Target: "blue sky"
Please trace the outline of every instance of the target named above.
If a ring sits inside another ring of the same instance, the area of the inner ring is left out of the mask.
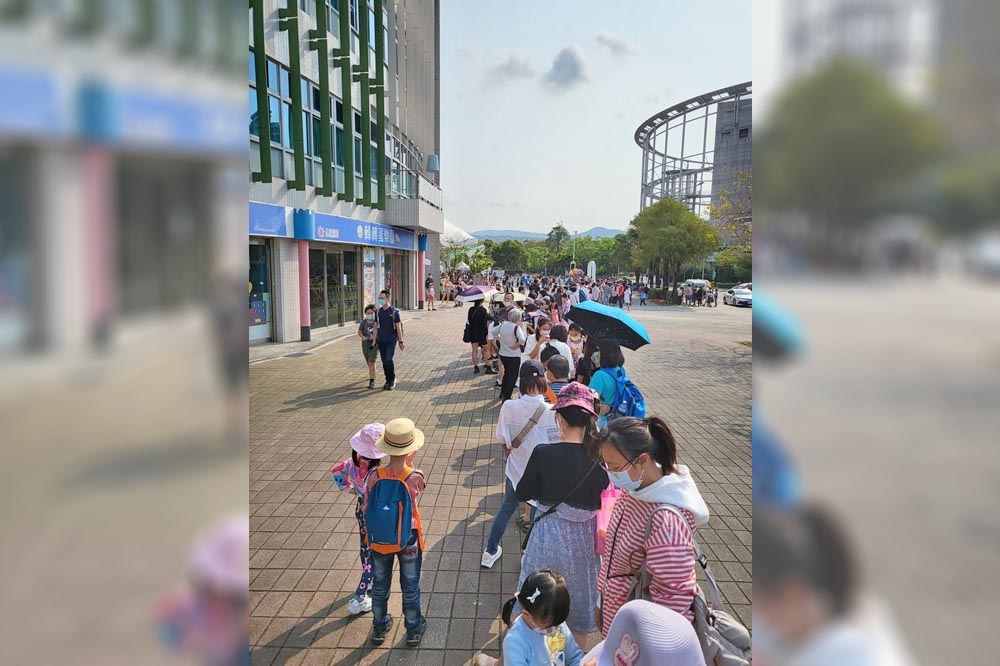
[[[692,96],[751,79],[751,1],[682,2],[678,0],[625,0],[618,2],[551,0],[492,2],[441,0],[441,174],[446,218],[465,230],[500,229],[547,231],[561,220],[571,231],[600,226],[623,229],[638,210],[641,154],[632,137],[637,125],[657,111]]]

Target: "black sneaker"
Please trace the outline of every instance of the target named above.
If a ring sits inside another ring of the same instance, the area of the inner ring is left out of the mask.
[[[407,630],[406,647],[411,648],[419,646],[426,629],[426,619],[422,618],[419,627],[413,631]]]
[[[498,373],[490,366],[486,366],[484,370],[485,374],[495,375]]]
[[[391,383],[387,384],[387,390],[394,390],[396,387],[396,382],[394,379]]]
[[[371,644],[374,646],[380,646],[385,642],[386,636],[393,624],[393,619],[391,615],[387,615],[385,623],[383,627],[373,626],[371,638]]]
[[[480,369],[478,365],[476,366],[474,366],[474,374],[480,374]]]
[[[374,389],[376,388],[374,379],[369,380],[368,389]]]
[[[501,389],[502,388],[502,384],[498,381],[496,381],[493,386],[493,388],[497,389]]]
[[[383,385],[382,389],[386,391],[391,390],[390,386],[388,382],[387,382]]]

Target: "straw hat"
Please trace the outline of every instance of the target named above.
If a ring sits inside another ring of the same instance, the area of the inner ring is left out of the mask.
[[[404,456],[421,448],[424,443],[424,433],[416,428],[412,420],[405,418],[397,418],[386,423],[384,432],[376,441],[376,447],[381,451],[391,456]]]

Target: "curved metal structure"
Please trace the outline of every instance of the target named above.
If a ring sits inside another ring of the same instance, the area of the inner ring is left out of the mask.
[[[673,198],[686,204],[693,212],[707,218],[708,205],[739,171],[751,172],[752,104],[752,81],[699,95],[665,109],[647,119],[635,130],[634,139],[643,152],[640,210],[664,198]]]

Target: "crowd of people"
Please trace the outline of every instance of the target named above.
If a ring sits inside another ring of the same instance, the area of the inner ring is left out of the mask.
[[[476,300],[468,311],[463,338],[470,345],[473,373],[495,374],[500,401],[495,433],[506,474],[503,496],[484,545],[480,567],[490,571],[503,555],[501,540],[515,514],[522,539],[517,592],[501,610],[507,629],[500,656],[477,654],[478,665],[603,664],[640,650],[645,658],[622,663],[704,664],[703,641],[695,632],[695,600],[700,594],[696,576],[695,531],[709,520],[709,511],[688,468],[678,462],[678,445],[668,423],[658,416],[630,415],[622,409],[625,356],[615,339],[593,337],[568,317],[572,305],[591,299],[629,309],[634,292],[645,305],[647,291],[626,281],[502,276],[490,280],[500,292],[496,301]],[[427,623],[420,610],[420,574],[424,549],[418,498],[429,482],[413,463],[425,437],[410,419],[400,418],[363,427],[351,441],[352,456],[332,469],[337,486],[355,493],[360,544],[361,578],[347,609],[351,615],[372,612],[371,645],[382,645],[393,622],[387,608],[392,568],[398,559],[407,646],[419,646]],[[372,344],[380,351],[403,340],[397,313],[382,300],[359,329],[374,387]],[[598,538],[597,513],[608,513],[607,532]],[[585,655],[591,635],[599,632],[604,640]],[[455,283],[446,279],[441,301],[450,300]]]

